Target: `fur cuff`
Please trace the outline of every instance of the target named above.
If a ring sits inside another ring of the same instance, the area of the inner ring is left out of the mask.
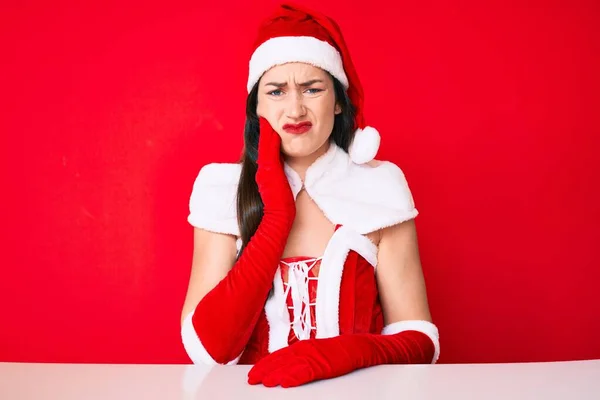
[[[434,357],[431,363],[435,364],[439,357],[440,352],[439,333],[438,328],[431,322],[423,320],[407,320],[393,323],[385,326],[381,333],[384,335],[391,335],[406,331],[416,331],[421,332],[428,336],[433,342],[435,349]]]
[[[185,319],[181,331],[182,341],[185,349],[188,355],[194,364],[201,365],[219,365],[219,363],[214,360],[207,351],[199,339],[192,322],[193,312],[191,312]],[[238,363],[242,353],[237,358],[224,365],[234,365]]]

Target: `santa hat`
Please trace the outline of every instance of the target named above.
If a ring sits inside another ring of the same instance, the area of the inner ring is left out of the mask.
[[[342,83],[355,109],[355,137],[349,149],[350,158],[357,164],[366,163],[374,158],[379,148],[380,136],[377,130],[364,124],[363,107],[363,90],[340,29],[335,21],[324,15],[297,5],[284,4],[279,7],[273,15],[268,18],[260,25],[252,56],[250,60],[247,87],[249,93],[265,72],[274,66],[291,62],[305,62],[327,71]]]

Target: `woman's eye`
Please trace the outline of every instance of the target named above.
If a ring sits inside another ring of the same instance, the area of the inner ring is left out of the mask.
[[[318,93],[322,91],[322,89],[316,88],[311,88],[306,91],[310,94],[314,94]]]
[[[268,95],[279,96],[282,94],[282,91],[278,89],[276,90],[275,90],[268,92]]]

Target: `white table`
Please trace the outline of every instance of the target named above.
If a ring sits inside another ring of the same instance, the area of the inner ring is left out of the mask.
[[[249,386],[245,380],[250,366],[219,366],[213,368],[189,365],[135,365],[0,363],[0,400],[53,399],[67,400],[74,399],[158,399],[162,400],[197,399],[344,399],[433,399],[484,399],[488,400],[551,399],[569,400],[600,399],[600,360],[550,363],[426,365],[380,366],[363,370],[338,378],[289,389]]]

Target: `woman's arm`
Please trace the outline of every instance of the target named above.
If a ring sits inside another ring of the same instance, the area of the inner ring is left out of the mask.
[[[378,262],[376,274],[380,299],[384,315],[384,320],[387,325],[400,321],[409,320],[431,321],[424,278],[421,266],[415,221],[412,219],[405,222],[383,229],[379,245]]]
[[[255,178],[264,206],[261,222],[244,249],[232,265],[232,243],[229,239],[202,233],[196,233],[195,255],[198,274],[190,280],[195,286],[191,291],[193,299],[188,299],[186,306],[194,309],[183,317],[181,332],[184,346],[193,363],[218,364],[236,364],[245,348],[263,309],[295,217],[295,200],[283,168],[280,138],[265,119],[261,118],[258,151],[257,172]],[[194,307],[195,298],[200,299]],[[207,209],[199,212],[212,212]],[[199,191],[204,186],[199,184]]]
[[[380,299],[384,316],[385,326],[381,334],[388,335],[400,334],[405,331],[417,331],[427,335],[433,344],[434,350],[433,358],[427,362],[436,363],[438,358],[440,350],[438,329],[432,322],[432,318],[430,313],[425,282],[421,265],[416,228],[414,218],[402,223],[383,229],[379,245],[378,262],[376,274]]]
[[[227,274],[231,269],[234,264],[236,256],[236,236],[210,232],[203,229],[194,228],[194,241],[191,273],[187,292],[182,311],[181,322],[183,324],[184,319],[191,313],[204,296],[214,288]]]

